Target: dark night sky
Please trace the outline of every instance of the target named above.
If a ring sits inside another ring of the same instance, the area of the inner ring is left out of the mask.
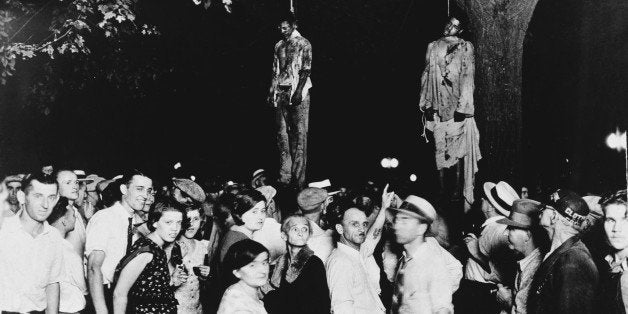
[[[151,47],[161,61],[172,65],[172,70],[141,100],[134,99],[106,84],[93,84],[83,91],[66,90],[54,105],[52,114],[43,117],[30,108],[23,108],[25,73],[6,87],[0,115],[0,171],[27,169],[48,159],[110,175],[124,165],[139,164],[164,170],[177,161],[200,173],[227,174],[240,178],[261,167],[274,170],[276,163],[272,109],[263,103],[269,83],[273,44],[280,38],[273,24],[273,14],[279,2],[243,0],[235,13],[228,16],[217,10],[204,11],[192,6],[192,1],[151,0],[141,14],[159,26],[164,36]],[[421,132],[418,109],[419,80],[427,44],[438,37],[446,21],[446,1],[384,0],[360,0],[352,1],[320,0],[316,1],[297,1],[301,32],[313,45],[313,82],[309,145],[309,175],[313,179],[331,176],[343,180],[363,179],[369,174],[380,175],[379,160],[388,155],[401,159],[401,173],[417,172],[422,187],[434,186],[432,147],[419,137]],[[626,128],[628,85],[627,4],[620,0],[588,0],[575,4],[566,0],[540,0],[531,23],[524,54],[524,146],[526,157],[525,182],[547,186],[565,184],[584,192],[616,187],[622,183],[623,165],[621,155],[603,147],[604,136],[619,126]]]

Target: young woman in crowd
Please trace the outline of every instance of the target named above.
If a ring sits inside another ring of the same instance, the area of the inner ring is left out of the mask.
[[[175,292],[175,296],[179,304],[178,309],[178,314],[198,314],[202,313],[202,306],[199,299],[200,285],[199,279],[206,280],[209,274],[210,268],[209,266],[204,265],[205,260],[205,256],[208,252],[208,240],[195,240],[194,237],[199,230],[204,214],[201,207],[192,207],[187,209],[187,217],[189,221],[189,225],[183,234],[177,241],[181,249],[183,257],[183,266],[187,269],[189,276],[185,282]]]
[[[253,240],[248,239],[244,239],[232,245],[226,254],[224,262],[223,284],[228,287],[223,294],[217,313],[222,314],[242,313],[259,314],[267,314],[264,304],[259,298],[260,288],[268,282],[269,268],[269,254],[267,249],[261,244]]]
[[[235,224],[225,235],[222,241],[220,252],[220,260],[223,261],[226,254],[231,245],[239,241],[252,238],[254,231],[260,230],[263,226],[266,216],[266,204],[265,199],[262,193],[256,190],[243,190],[236,195],[232,208],[231,216]]]
[[[163,249],[165,245],[174,242],[181,231],[186,211],[177,204],[167,200],[157,202],[148,214],[148,227],[151,231],[150,235],[138,239],[132,246],[130,252],[121,261],[116,270],[114,296],[114,313],[177,313],[177,303],[171,285],[172,281],[168,268],[166,254]]]
[[[310,221],[299,213],[286,218],[281,227],[281,236],[287,244],[287,252],[278,262],[272,273],[269,285],[265,286],[274,289],[268,293],[264,299],[266,308],[271,313],[296,313],[325,314],[330,313],[330,300],[324,264],[306,244],[311,234]]]

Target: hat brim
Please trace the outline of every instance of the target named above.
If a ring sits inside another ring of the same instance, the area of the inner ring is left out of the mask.
[[[410,216],[429,221],[431,221],[433,220],[428,217],[423,215],[421,215],[415,212],[405,209],[389,207],[389,208],[386,209],[391,212],[393,215],[397,213],[401,213],[406,214]]]
[[[496,201],[492,195],[491,190],[496,187],[496,184],[491,182],[485,182],[483,186],[484,194],[493,207],[495,207],[498,211],[498,212],[504,216],[508,217],[510,213],[510,211],[504,208]]]
[[[498,223],[513,227],[519,228],[522,229],[530,229],[531,226],[525,225],[514,221],[509,219],[510,218],[502,218],[502,219],[495,221]]]

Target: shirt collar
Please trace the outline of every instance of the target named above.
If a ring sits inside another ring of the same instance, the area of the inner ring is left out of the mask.
[[[500,219],[505,218],[503,216],[499,215],[498,216],[494,216],[487,219],[486,220],[482,225],[481,227],[483,228],[488,225],[493,223]]]
[[[294,29],[288,40],[291,40],[297,37],[301,37],[301,34],[297,31],[299,30]]]
[[[113,210],[120,213],[121,217],[123,217],[127,219],[133,217],[131,213],[130,215],[128,212],[121,203],[120,201],[117,201],[112,207]]]
[[[426,237],[424,242],[412,252],[409,253],[405,250],[402,252],[403,258],[406,262],[418,256],[425,250],[429,249],[429,244]]]
[[[618,258],[616,254],[610,254],[605,257],[606,262],[608,263],[612,270],[615,268],[619,267],[622,271],[626,271],[628,268],[628,263],[626,258],[624,258],[620,261]]]
[[[541,253],[539,248],[536,248],[533,252],[521,260],[517,262],[521,271],[523,271],[531,262],[540,257]]]
[[[340,242],[338,242],[337,245],[337,249],[338,249],[357,259],[361,259],[361,255],[359,251],[352,248]]]
[[[22,224],[20,220],[20,215],[17,214],[13,216],[5,218],[5,224],[2,226],[5,227],[5,225],[8,229],[19,230],[24,232],[27,233],[24,229]],[[43,221],[43,228],[41,234],[37,235],[39,236],[48,234],[54,228],[49,225],[47,221]]]

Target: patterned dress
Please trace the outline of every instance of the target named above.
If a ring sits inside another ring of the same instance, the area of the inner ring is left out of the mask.
[[[134,258],[143,253],[151,253],[153,256],[152,260],[148,263],[131,288],[128,293],[127,313],[177,313],[177,302],[174,296],[174,292],[170,287],[170,275],[168,270],[166,253],[155,242],[143,236],[132,245],[130,253],[122,259],[116,270],[116,278],[124,267]]]
[[[191,252],[189,248],[182,246],[182,250],[186,252],[183,258],[183,263],[188,271],[189,276],[186,282],[179,287],[175,292],[175,296],[179,304],[178,309],[178,314],[200,314],[203,312],[199,298],[200,284],[199,279],[193,271],[193,267],[203,265],[205,254],[207,254],[209,241],[203,240],[191,240],[195,242],[195,247]]]

